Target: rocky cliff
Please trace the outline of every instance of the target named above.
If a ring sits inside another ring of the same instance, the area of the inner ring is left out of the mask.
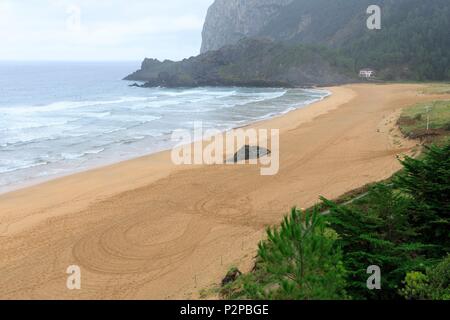
[[[237,43],[241,38],[257,36],[261,31],[280,11],[284,7],[292,3],[295,0],[216,0],[211,6],[208,11],[202,35],[203,39],[201,53],[212,50],[216,50],[226,45]]]
[[[251,37],[263,37],[278,41],[286,41],[300,43],[316,43],[339,44],[347,39],[364,30],[366,17],[365,12],[368,5],[383,2],[383,0],[216,0],[209,8],[202,35],[203,39],[201,51],[216,50],[226,45],[233,44],[242,38]]]

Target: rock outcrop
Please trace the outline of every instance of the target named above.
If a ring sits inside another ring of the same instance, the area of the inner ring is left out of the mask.
[[[140,70],[128,76],[125,80],[138,81],[145,81],[144,87],[187,87],[210,86],[235,86],[258,87],[286,87],[341,84],[348,82],[353,79],[340,70],[339,63],[332,54],[319,48],[311,48],[300,46],[289,46],[263,39],[242,39],[237,44],[227,46],[215,51],[209,51],[196,57],[189,58],[179,62],[167,61],[162,62],[154,59],[145,59]]]
[[[226,45],[234,44],[243,38],[257,36],[266,25],[270,21],[276,16],[281,9],[295,0],[216,0],[211,6],[208,11],[202,34],[203,38],[201,53],[218,49]]]

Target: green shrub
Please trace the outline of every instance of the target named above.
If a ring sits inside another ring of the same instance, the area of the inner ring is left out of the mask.
[[[449,256],[437,265],[428,269],[426,274],[419,272],[411,272],[407,274],[404,282],[404,288],[400,290],[400,294],[406,299],[411,300],[450,300],[450,256]]]
[[[408,272],[404,281],[405,287],[400,290],[400,294],[407,300],[424,300],[428,298],[429,292],[428,294],[429,281],[428,277],[424,274],[420,272]]]
[[[243,276],[238,283],[225,288],[229,298],[305,300],[336,299],[345,299],[345,271],[342,261],[342,252],[335,244],[337,235],[334,231],[327,228],[324,218],[316,212],[303,212],[294,208],[290,215],[286,217],[279,228],[268,228],[267,233],[268,239],[262,242],[259,246],[257,266],[256,271],[248,275]]]

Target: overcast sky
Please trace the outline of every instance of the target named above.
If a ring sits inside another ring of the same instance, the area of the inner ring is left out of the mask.
[[[0,60],[140,60],[145,57],[179,60],[199,53],[201,42],[201,32],[207,9],[214,0],[25,0],[0,0]]]

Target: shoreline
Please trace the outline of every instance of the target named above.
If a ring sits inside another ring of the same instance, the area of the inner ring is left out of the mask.
[[[91,171],[137,159],[154,155],[160,153],[169,151],[173,148],[166,146],[168,147],[156,148],[158,150],[152,152],[140,155],[131,156],[128,158],[117,160],[106,158],[95,162],[97,162],[82,168],[72,170],[69,168],[67,172],[39,177],[33,177],[24,181],[8,185],[0,186],[0,196],[13,192],[47,183],[48,182],[78,174]],[[249,128],[258,123],[272,120],[273,119],[287,115],[288,113],[307,108],[329,97],[332,93],[324,87],[325,88],[295,88],[293,89],[307,90],[312,92],[315,91],[319,91],[324,93],[323,98],[311,99],[315,101],[308,102],[303,106],[291,107],[283,111],[281,111],[275,114],[271,114],[251,120],[247,123],[222,131],[222,135],[224,133],[242,128]],[[284,89],[289,90],[289,87]]]
[[[307,207],[315,203],[320,195],[332,198],[371,182],[384,180],[400,168],[396,155],[410,153],[417,143],[397,135],[396,120],[401,109],[418,102],[435,100],[436,96],[420,95],[419,91],[424,85],[403,84],[387,85],[358,84],[328,88],[334,93],[331,97],[279,117],[252,124],[251,128],[280,129],[280,172],[277,176],[261,177],[257,166],[176,166],[171,164],[169,151],[155,154],[50,181],[43,184],[0,195],[0,259],[0,299],[193,299],[199,297],[200,290],[216,285],[232,265],[245,271],[251,268],[255,252],[267,226],[277,224],[292,206]],[[82,268],[83,290],[71,293],[65,287],[67,265],[78,264]]]

